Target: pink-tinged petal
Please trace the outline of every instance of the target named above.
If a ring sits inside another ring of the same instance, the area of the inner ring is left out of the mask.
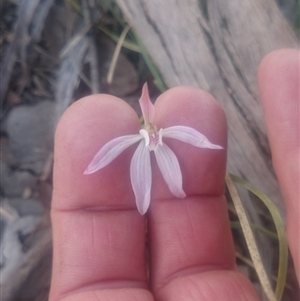
[[[145,147],[145,143],[143,139],[139,144],[132,158],[130,168],[130,173],[131,181],[133,189],[135,196],[137,208],[140,214],[142,215],[146,213],[148,209],[150,203],[151,195],[152,175],[151,168],[150,151]]]
[[[172,194],[179,198],[184,198],[186,195],[182,188],[182,175],[179,163],[176,156],[170,148],[165,144],[163,146],[159,146],[154,152],[156,157],[157,162],[164,179],[168,186]]]
[[[151,101],[149,96],[148,87],[147,83],[145,83],[142,90],[142,94],[140,99],[139,100],[140,105],[144,119],[145,125],[150,124],[148,123],[153,123],[155,112],[154,106]]]
[[[223,147],[214,144],[209,141],[208,138],[196,130],[190,127],[184,126],[171,126],[171,127],[163,129],[163,137],[171,138],[176,139],[200,148],[221,149],[223,149]]]
[[[141,135],[137,134],[135,135],[129,135],[118,137],[106,143],[98,152],[93,159],[84,172],[84,174],[90,174],[95,172],[104,167],[110,163],[119,155],[126,149],[130,146],[139,141],[143,138]]]

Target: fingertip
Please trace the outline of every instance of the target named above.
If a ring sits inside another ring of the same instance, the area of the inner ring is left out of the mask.
[[[132,107],[122,100],[118,98],[111,95],[101,94],[97,94],[82,98],[77,101],[70,106],[64,113],[60,119],[57,126],[56,131],[56,136],[60,137],[60,135],[68,135],[72,133],[72,129],[75,128],[80,132],[74,134],[80,134],[86,131],[85,127],[87,123],[97,123],[99,119],[103,119],[104,117],[109,120],[113,120],[116,125],[124,122],[124,119],[134,120],[136,124],[137,118],[135,111],[132,108]],[[106,126],[105,130],[110,130],[110,128]],[[93,131],[94,130],[91,126],[89,130]],[[71,131],[68,130],[71,128]]]
[[[213,135],[217,128],[224,129],[224,135],[220,135],[226,138],[226,133],[227,129],[226,118],[224,111],[220,103],[211,95],[202,89],[186,86],[178,86],[170,89],[158,97],[155,103],[155,107],[158,113],[157,123],[163,123],[164,127],[173,125],[176,120],[178,126],[183,123],[189,123],[195,127],[200,122],[202,126],[206,126],[208,130],[208,134]]]
[[[268,133],[268,137],[272,146],[273,150],[284,148],[286,152],[295,147],[297,143],[297,139],[294,138],[296,134],[299,115],[299,80],[300,58],[300,54],[299,50],[293,49],[282,49],[269,53],[262,61],[258,70],[258,81],[260,96],[264,110]]]
[[[226,117],[223,109],[219,103],[208,93],[198,88],[183,86],[173,88],[160,95],[155,104],[156,114],[154,124],[160,128],[164,128],[181,125],[190,127],[196,130],[208,138],[211,143],[221,146],[224,149],[217,149],[199,148],[175,139],[166,138],[166,143],[172,150],[175,154],[179,162],[183,177],[183,189],[187,195],[221,195],[224,191],[224,182],[226,159],[227,133],[227,126]],[[154,197],[165,198],[171,195],[160,174],[155,167],[153,179],[156,193]]]
[[[275,50],[271,52],[264,57],[259,65],[258,72],[260,72],[264,70],[269,68],[270,66],[276,68],[286,64],[286,61],[293,59],[297,56],[299,57],[299,51],[298,49],[288,48],[284,48],[286,49],[281,49]]]
[[[92,159],[102,146],[110,140],[119,136],[136,133],[139,128],[139,121],[135,112],[127,103],[116,97],[103,94],[84,97],[69,107],[61,118],[56,129],[55,142],[54,188],[53,206],[66,209],[89,206],[101,205],[101,200],[109,199],[113,196],[121,199],[120,195],[115,193],[114,188],[119,187],[121,193],[131,199],[132,193],[130,185],[129,173],[126,173],[130,160],[130,150],[127,150],[111,163],[111,166],[102,171],[91,174],[87,168]]]
[[[272,52],[265,56],[261,62],[258,69],[258,83],[261,94],[261,99],[264,104],[272,101],[272,98],[268,97],[269,91],[271,95],[280,90],[285,83],[291,82],[291,77],[295,77],[295,72],[299,73],[300,63],[300,54],[299,50],[295,49],[280,49]],[[298,68],[294,67],[298,65]]]
[[[263,105],[268,133],[268,137],[274,152],[275,149],[285,149],[285,152],[289,152],[289,150],[297,146],[296,132],[299,115],[299,80],[300,58],[300,52],[295,49],[281,49],[268,54],[262,61],[259,67],[258,74],[258,81],[260,96]]]

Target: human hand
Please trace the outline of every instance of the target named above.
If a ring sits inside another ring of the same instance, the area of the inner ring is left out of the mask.
[[[254,301],[259,299],[250,282],[235,269],[234,252],[227,213],[226,203],[223,194],[226,155],[224,151],[215,152],[208,149],[200,149],[175,141],[168,141],[168,145],[175,151],[180,163],[183,175],[184,189],[188,196],[184,200],[174,198],[170,193],[154,161],[152,199],[148,216],[148,231],[150,284],[148,281],[145,254],[146,233],[145,228],[145,216],[141,216],[136,209],[129,174],[129,163],[135,147],[127,150],[104,169],[90,176],[83,175],[83,171],[100,147],[114,137],[137,132],[140,126],[137,116],[129,106],[120,100],[108,95],[88,97],[75,103],[64,115],[58,126],[56,137],[54,179],[54,188],[52,210],[54,253],[53,272],[50,301],[103,300],[107,301],[192,300],[249,300]],[[156,124],[163,127],[181,123],[193,127],[207,136],[212,142],[226,147],[226,123],[223,111],[210,95],[198,89],[181,87],[169,90],[160,97],[155,104],[157,112]]]

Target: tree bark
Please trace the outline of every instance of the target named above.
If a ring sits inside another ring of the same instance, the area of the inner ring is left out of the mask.
[[[158,68],[167,86],[188,85],[200,87],[213,95],[223,106],[227,115],[229,130],[229,138],[228,167],[230,172],[240,175],[265,192],[278,206],[283,211],[278,185],[272,169],[270,151],[266,135],[262,109],[259,99],[256,78],[256,74],[259,63],[265,55],[276,49],[287,47],[297,47],[297,39],[273,0],[188,0],[150,0],[116,0],[126,19],[138,33],[154,63]]]

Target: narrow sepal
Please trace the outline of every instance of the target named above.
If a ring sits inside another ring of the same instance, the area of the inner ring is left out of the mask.
[[[182,188],[182,175],[179,163],[176,156],[172,150],[165,144],[163,146],[159,146],[155,151],[155,155],[158,165],[163,177],[169,188],[172,194],[179,198],[184,198],[186,195]]]
[[[151,166],[150,154],[149,150],[145,146],[145,142],[143,139],[139,144],[132,158],[130,168],[130,174],[132,186],[135,196],[137,208],[140,214],[142,215],[146,213],[150,204],[151,194],[152,177]]]
[[[94,157],[93,159],[84,172],[84,174],[89,174],[93,173],[106,166],[110,163],[126,149],[130,146],[142,139],[142,136],[138,134],[134,135],[129,135],[118,137],[106,143],[97,153]]]
[[[145,125],[150,124],[148,123],[153,123],[155,112],[154,106],[151,101],[149,96],[148,87],[147,83],[145,83],[142,89],[142,94],[140,99],[139,100],[140,105],[144,119]]]
[[[173,126],[163,129],[163,137],[171,138],[176,139],[200,148],[219,149],[224,149],[221,146],[211,143],[207,137],[196,130],[190,127],[184,126]]]

